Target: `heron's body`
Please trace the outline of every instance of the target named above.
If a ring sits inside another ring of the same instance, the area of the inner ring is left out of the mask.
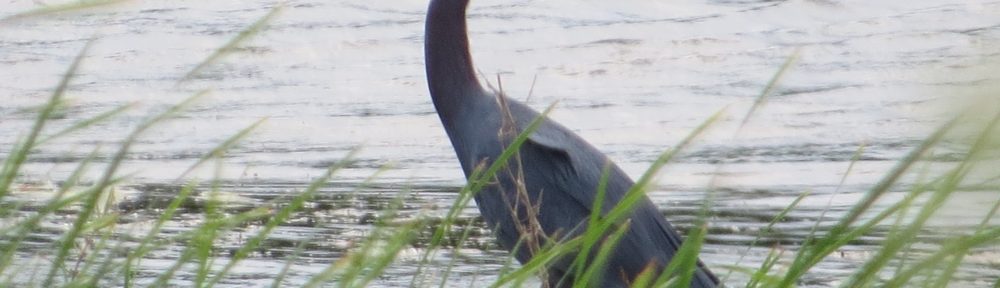
[[[518,201],[516,173],[498,173],[496,182],[477,194],[475,199],[483,217],[496,234],[501,245],[511,251],[522,237],[518,226],[527,223],[526,217],[534,217],[546,235],[572,236],[583,231],[586,222],[591,213],[604,167],[610,167],[602,215],[617,204],[634,183],[624,172],[599,151],[568,129],[548,119],[544,120],[519,150],[524,189],[532,205],[537,206],[537,214],[527,212],[522,205],[515,209],[510,208]],[[501,137],[504,119],[512,119],[518,133],[540,114],[519,101],[504,100],[508,110],[502,109],[497,96],[481,86],[475,76],[468,49],[465,20],[465,10],[469,0],[432,0],[427,17],[425,48],[428,82],[433,101],[467,178],[480,163],[487,163],[499,157],[507,142]],[[629,217],[630,225],[610,257],[601,287],[625,287],[648,266],[661,271],[680,247],[682,238],[647,197],[642,198]],[[568,259],[549,265],[549,284],[572,284],[573,275],[564,278],[570,271]],[[691,287],[716,287],[718,280],[699,263]],[[523,263],[531,259],[531,251],[523,246],[514,255]]]

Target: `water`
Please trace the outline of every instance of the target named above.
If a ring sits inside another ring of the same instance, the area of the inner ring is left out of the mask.
[[[476,66],[494,85],[498,76],[506,93],[539,109],[559,100],[553,117],[605,152],[635,178],[659,155],[718,110],[726,108],[725,118],[663,172],[651,197],[680,228],[688,230],[708,187],[716,187],[711,230],[702,258],[708,265],[757,267],[773,244],[793,248],[816,222],[831,196],[833,205],[821,227],[825,227],[946,117],[950,107],[985,87],[1000,83],[990,67],[1000,30],[1000,1],[935,1],[509,1],[485,0],[472,3],[469,24]],[[7,153],[34,119],[30,109],[42,103],[88,38],[98,39],[67,95],[72,104],[46,131],[54,131],[124,104],[136,105],[123,116],[40,147],[25,166],[25,183],[62,182],[80,160],[95,149],[110,155],[131,128],[147,116],[204,89],[212,92],[181,117],[156,126],[134,146],[121,171],[135,173],[119,190],[125,196],[123,231],[147,230],[158,209],[179,190],[176,177],[223,140],[262,118],[268,119],[247,140],[227,154],[219,172],[211,165],[193,172],[191,178],[220,178],[235,210],[292,195],[359,146],[356,163],[337,173],[304,215],[277,229],[265,253],[255,254],[224,281],[225,286],[267,285],[300,240],[309,240],[301,261],[292,266],[286,285],[300,284],[349,251],[371,228],[370,218],[403,189],[412,191],[403,214],[444,213],[464,179],[427,95],[422,62],[422,33],[426,1],[291,1],[265,31],[190,81],[177,85],[177,79],[276,4],[269,1],[206,1],[128,2],[117,6],[0,23],[0,153]],[[459,262],[449,279],[449,286],[487,284],[507,260],[484,230],[456,256],[442,251],[435,263]],[[880,235],[873,235],[831,257],[805,277],[804,286],[835,286],[880,244]],[[995,191],[969,191],[952,200],[934,224],[943,231],[926,231],[928,240],[947,234],[946,227],[975,225],[998,197]],[[957,275],[962,286],[977,286],[995,279],[999,248],[977,249]],[[797,48],[802,56],[781,81],[781,85],[740,132],[736,132],[745,112],[775,72]],[[805,190],[812,194],[776,228],[784,236],[763,241],[738,260],[760,228]],[[409,284],[420,248],[408,249],[376,284],[389,287]],[[68,217],[52,222],[18,261],[42,261],[55,233],[73,221]],[[172,246],[141,263],[140,282],[148,282],[177,257],[181,246]],[[166,236],[187,231],[201,222],[196,200],[188,211],[167,224]],[[259,228],[251,224],[218,243],[220,258]],[[48,187],[28,183],[20,187],[14,201],[38,202]],[[35,7],[37,2],[17,1],[0,7],[0,18]],[[865,152],[843,185],[839,185],[855,151],[864,143]],[[356,186],[388,166],[368,188],[356,193]],[[958,159],[953,152],[941,151],[937,160],[945,164]],[[463,218],[474,219],[477,210],[470,206]],[[190,281],[194,275],[185,271],[176,281]],[[732,284],[739,284],[746,276],[734,274]],[[900,199],[896,192],[885,203]]]

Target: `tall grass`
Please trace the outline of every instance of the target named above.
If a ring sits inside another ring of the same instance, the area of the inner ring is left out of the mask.
[[[339,171],[351,163],[352,152],[297,193],[240,213],[223,213],[220,200],[210,197],[195,228],[176,234],[162,234],[163,227],[177,216],[183,206],[201,187],[200,180],[187,178],[189,172],[214,161],[218,172],[223,156],[265,120],[256,121],[208,151],[176,179],[186,183],[138,239],[128,239],[121,233],[119,212],[108,204],[118,186],[130,180],[119,169],[132,145],[148,131],[178,115],[209,93],[205,90],[140,123],[123,139],[93,184],[82,180],[102,151],[96,150],[80,161],[52,195],[26,217],[5,219],[0,226],[0,286],[79,287],[114,286],[140,286],[163,287],[178,285],[180,271],[195,271],[181,284],[202,287],[221,286],[234,269],[258,251],[276,228],[295,217]],[[886,224],[893,227],[877,251],[840,285],[844,287],[904,286],[947,287],[970,251],[1000,242],[1000,228],[988,224],[996,215],[1000,202],[995,203],[979,225],[942,240],[934,253],[910,253],[944,202],[967,188],[972,172],[996,169],[983,161],[997,148],[999,113],[982,123],[959,117],[941,126],[902,159],[828,230],[820,231],[818,222],[809,237],[791,251],[774,246],[763,261],[744,266],[712,267],[717,273],[724,270],[747,275],[746,287],[792,287],[830,255]],[[423,248],[411,286],[446,286],[455,261],[436,268],[431,259],[447,248],[454,253],[467,241],[473,222],[460,220],[461,212],[479,191],[491,184],[500,173],[517,173],[518,148],[556,105],[552,105],[522,131],[510,131],[508,147],[497,160],[479,166],[459,192],[445,215],[436,217],[427,212],[405,219],[399,213],[408,193],[402,191],[378,216],[371,233],[345,256],[335,260],[307,281],[306,287],[366,287],[395,265],[400,252],[414,245],[423,227],[434,227]],[[673,148],[659,155],[618,204],[603,215],[596,212],[588,220],[588,229],[575,238],[533,247],[535,257],[525,264],[503,271],[490,286],[523,286],[544,273],[548,264],[573,254],[573,282],[582,288],[599,284],[602,269],[617,240],[630,224],[624,219],[655,182],[658,172],[723,116],[722,112],[711,116]],[[63,96],[83,61],[92,42],[87,43],[60,79],[23,138],[10,148],[0,171],[0,203],[9,201],[26,163],[40,146],[113,118],[132,107],[125,104],[55,132],[47,129],[53,114],[63,105]],[[661,274],[644,273],[632,284],[636,287],[686,287],[697,264],[698,254],[709,231],[707,219],[703,219],[690,231],[680,251]],[[912,172],[937,148],[955,132],[953,128],[957,126],[980,127],[962,153],[963,158],[940,175]],[[23,248],[30,234],[46,229],[41,224],[70,210],[75,221],[49,245],[53,254],[40,261],[46,264],[19,264],[32,254]],[[190,79],[258,31],[278,12],[277,7],[209,56],[183,76],[178,84]],[[146,284],[137,282],[137,270],[150,255],[174,243],[185,243],[175,259]],[[215,246],[224,235],[250,222],[259,222],[261,228],[235,249],[225,263],[220,263]],[[290,267],[304,248],[303,240],[274,279],[272,287],[281,287]],[[790,58],[743,119],[744,125],[795,57]],[[888,193],[903,190],[903,199],[884,208],[874,205]],[[763,233],[797,207],[805,192],[775,216]],[[918,173],[921,183],[910,187],[900,186],[900,178]],[[11,20],[56,12],[52,8],[15,15]],[[20,207],[0,204],[0,216],[14,215]],[[78,9],[120,1],[91,1],[67,8]],[[209,180],[207,195],[216,195],[219,189],[218,177]],[[604,211],[602,197],[598,195],[593,211]],[[453,233],[461,222],[465,224],[459,235]],[[848,171],[864,150],[860,147]],[[596,193],[605,194],[603,183]]]

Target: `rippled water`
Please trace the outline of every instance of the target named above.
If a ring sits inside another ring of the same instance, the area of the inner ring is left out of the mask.
[[[560,101],[552,117],[591,141],[635,178],[660,154],[717,111],[726,107],[727,117],[662,173],[657,189],[650,196],[680,228],[688,228],[710,186],[716,189],[711,230],[702,258],[711,266],[739,265],[756,268],[772,245],[795,245],[817,220],[828,225],[945,117],[949,106],[987,85],[1000,83],[987,62],[999,56],[995,48],[1000,38],[1000,2],[947,0],[929,1],[568,1],[480,1],[471,4],[469,23],[475,64],[493,84],[499,76],[507,93],[538,108]],[[444,212],[465,180],[428,97],[423,73],[422,38],[426,1],[291,1],[263,32],[194,79],[177,86],[177,79],[276,4],[271,1],[134,1],[116,6],[0,23],[0,153],[7,153],[34,119],[30,109],[42,103],[86,40],[98,38],[67,95],[72,105],[53,122],[50,132],[130,102],[136,105],[126,115],[38,148],[25,169],[26,182],[60,182],[94,148],[109,154],[139,120],[204,89],[212,93],[184,115],[156,127],[136,144],[121,171],[136,173],[121,190],[127,197],[125,224],[142,230],[155,218],[146,208],[159,208],[180,189],[175,178],[218,143],[260,119],[268,118],[243,144],[226,155],[220,177],[237,210],[293,194],[358,146],[357,162],[338,173],[304,215],[277,229],[268,250],[242,263],[224,284],[257,286],[269,283],[299,241],[308,240],[303,260],[293,266],[286,284],[301,283],[342,255],[371,228],[371,215],[403,190],[412,191],[403,213]],[[465,287],[492,280],[507,259],[484,230],[457,255],[441,252],[437,264],[459,261],[448,284]],[[878,232],[830,258],[805,277],[804,286],[834,286],[881,243]],[[951,201],[934,228],[975,225],[999,196],[995,191],[967,191]],[[976,250],[957,275],[964,285],[973,286],[996,279],[1000,248]],[[764,239],[739,263],[738,257],[767,222],[802,192],[812,192],[788,220],[777,224],[780,237]],[[737,134],[743,115],[781,65],[798,48],[802,54],[772,95]],[[407,251],[376,284],[384,286],[409,285],[419,248]],[[144,260],[139,279],[146,282],[177,258],[178,246]],[[166,234],[184,232],[198,223],[201,212],[189,212],[170,222]],[[35,1],[15,1],[0,8],[0,18],[36,7]],[[45,188],[25,185],[14,199],[28,203],[36,200]],[[853,153],[864,143],[865,152],[835,196]],[[383,167],[391,167],[360,193],[355,188]],[[219,244],[220,252],[240,244],[241,235],[233,235]],[[210,179],[217,173],[212,168],[195,171],[193,178]],[[35,248],[44,249],[54,234],[40,233]],[[936,159],[944,164],[958,158],[942,150]],[[45,252],[30,249],[21,255],[26,262]],[[818,219],[832,194],[832,212]],[[948,232],[926,231],[929,241]],[[55,230],[73,220],[46,224]],[[475,218],[476,209],[468,208],[464,217]],[[250,235],[260,227],[250,226],[241,229]],[[734,273],[734,285],[746,278]]]

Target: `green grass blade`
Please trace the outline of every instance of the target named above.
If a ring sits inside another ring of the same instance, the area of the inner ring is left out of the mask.
[[[207,67],[218,62],[221,58],[234,50],[237,46],[242,44],[253,36],[260,32],[263,28],[267,26],[274,17],[282,10],[283,6],[275,6],[269,12],[232,38],[225,44],[217,49],[188,72],[178,81],[178,85],[191,79],[196,76]]]
[[[63,208],[74,202],[73,200],[80,199],[80,197],[69,197],[72,199],[63,199],[68,191],[78,183],[92,160],[97,156],[97,149],[96,149],[84,159],[70,175],[57,192],[35,215],[18,223],[18,225],[14,227],[14,231],[3,231],[3,235],[14,235],[4,246],[0,255],[0,275],[4,272],[10,264],[19,246],[30,233],[32,231],[36,230],[43,219],[51,215],[58,210]]]
[[[121,3],[128,0],[83,0],[74,2],[50,5],[35,9],[19,13],[0,19],[0,24],[4,24],[11,21],[54,14],[58,13],[71,12],[75,11]]]
[[[288,259],[285,263],[281,270],[275,277],[272,283],[271,288],[278,288],[283,287],[282,283],[290,270],[292,266],[301,254],[305,249],[307,243],[312,242],[311,239],[300,240],[295,249]]]
[[[268,119],[264,118],[257,121],[228,138],[221,144],[217,146],[193,164],[176,178],[181,180],[198,167],[214,157],[219,157],[227,151],[234,147]]]
[[[1000,239],[1000,228],[993,228],[991,229],[981,230],[970,236],[964,236],[941,246],[939,250],[918,263],[900,273],[894,275],[892,279],[885,283],[883,287],[904,287],[909,280],[928,269],[940,264],[944,260],[948,257],[955,256],[957,252],[962,253],[971,248],[987,244],[994,243]]]
[[[357,269],[355,274],[360,276],[359,280],[347,282],[353,287],[368,287],[370,283],[382,274],[396,258],[401,251],[415,239],[417,229],[422,223],[419,221],[410,221],[396,232],[389,235],[387,243],[375,256],[373,260],[366,260],[365,269]],[[403,205],[403,201],[408,194],[404,191],[393,202],[380,218],[383,219],[390,219],[395,218],[399,210]],[[389,226],[379,228],[385,230],[390,228]],[[358,276],[352,276],[351,278],[358,279]]]
[[[333,176],[335,172],[347,166],[359,150],[355,149],[350,152],[347,157],[327,169],[323,175],[312,182],[305,191],[295,197],[283,208],[270,218],[258,234],[251,238],[237,250],[230,261],[209,281],[207,286],[211,287],[218,283],[236,264],[247,257],[249,253],[257,249],[263,241],[279,224],[283,223],[292,216],[292,213],[301,209],[308,200],[312,199],[316,192]]]
[[[863,154],[867,144],[862,143],[855,151],[848,166],[834,191],[829,198],[816,222],[811,229],[806,239],[803,243],[812,243],[821,222],[829,211],[832,206],[833,200],[837,195],[839,195],[844,184]]]
[[[74,59],[54,90],[47,103],[41,110],[32,127],[29,131],[27,138],[11,152],[11,156],[5,160],[4,170],[0,174],[0,199],[4,198],[9,192],[9,188],[30,151],[35,147],[36,141],[50,116],[60,102],[68,87],[70,82],[74,77],[87,53],[92,46],[93,40],[89,40],[84,46]]]
[[[232,216],[216,219],[205,223],[198,228],[178,235],[164,242],[165,243],[172,241],[182,241],[189,243],[186,248],[176,260],[174,264],[161,273],[149,287],[166,287],[173,276],[180,268],[189,263],[198,256],[198,254],[203,242],[215,241],[215,237],[207,234],[216,234],[220,231],[226,231],[236,226],[251,220],[260,219],[270,214],[266,207],[261,207]]]
[[[37,142],[37,146],[42,144],[74,132],[94,125],[107,120],[135,106],[134,103],[132,104],[123,105],[111,110],[81,121],[74,123],[73,125],[51,135],[46,136]]]
[[[772,232],[774,226],[779,222],[784,220],[788,213],[794,210],[801,201],[810,194],[808,191],[800,194],[794,200],[774,217],[769,222],[755,237],[741,254],[739,259],[732,265],[738,266],[754,246],[767,234]],[[724,284],[729,278],[734,270],[730,270],[720,281]],[[767,272],[764,268],[770,269],[770,266],[766,266],[761,268],[758,272]],[[746,285],[751,288],[753,283],[755,278],[752,278],[751,282]],[[751,275],[755,275],[758,273],[756,272]],[[766,258],[764,264],[767,264]]]
[[[891,171],[888,175],[882,179],[859,201],[859,205],[852,208],[840,223],[831,229],[830,234],[835,235],[844,230],[873,205],[875,201],[887,192],[891,186],[895,184],[898,180],[917,160],[922,155],[941,140],[946,132],[950,131],[956,122],[955,119],[943,125],[917,147],[904,157]]]
[[[462,234],[459,239],[457,244],[453,246],[451,254],[456,256],[451,257],[451,261],[443,272],[441,277],[441,281],[438,288],[446,288],[447,280],[451,273],[454,266],[456,265],[459,258],[457,255],[461,255],[461,249],[463,243],[469,239],[470,233],[474,228],[473,225],[476,222],[472,221],[468,221],[464,227],[463,225],[463,230]]]
[[[949,195],[956,190],[974,164],[974,159],[985,147],[989,140],[990,133],[1000,122],[1000,114],[999,112],[980,134],[976,141],[965,154],[963,161],[946,177],[945,186],[937,189],[919,212],[918,217],[905,229],[896,235],[891,235],[878,253],[860,269],[858,273],[848,281],[844,283],[844,287],[855,287],[864,283],[872,282],[876,272],[880,271],[899,250],[916,236],[937,209],[941,207]]]
[[[160,216],[154,223],[154,225],[133,251],[126,259],[123,273],[124,287],[131,287],[132,274],[130,270],[134,263],[144,255],[152,250],[150,247],[154,239],[158,235],[162,228],[173,216],[182,204],[188,199],[195,189],[196,184],[193,181],[183,187],[178,194],[167,206],[160,215]]]
[[[603,211],[603,203],[606,196],[608,181],[610,174],[611,162],[607,161],[602,170],[602,175],[599,180],[594,204],[593,205],[587,227],[597,227]],[[586,262],[590,257],[589,255],[591,250],[587,244],[592,242],[596,243],[596,240],[592,241],[585,241],[585,247],[580,252],[574,261],[573,265],[576,271],[575,276],[574,283],[580,283],[580,286],[585,286],[591,280],[586,277],[584,278]],[[590,238],[596,236],[596,233],[589,233]]]
[[[540,250],[528,263],[524,263],[521,268],[503,276],[489,287],[500,287],[511,282],[522,281],[527,278],[532,276],[539,271],[546,268],[548,264],[564,256],[575,252],[580,248],[581,242],[581,238],[574,238]]]
[[[78,260],[78,263],[73,281],[65,285],[68,287],[97,287],[100,280],[106,275],[109,270],[104,268],[112,266],[116,261],[117,253],[111,253],[108,247],[114,235],[115,226],[119,220],[119,215],[114,212],[103,214],[89,224],[88,233],[101,233],[96,245],[92,243],[93,236],[88,236],[84,237],[87,241],[82,252],[88,254],[85,260],[83,259]],[[83,266],[79,267],[81,261]],[[97,267],[96,272],[94,267]]]
[[[722,111],[720,110],[697,127],[679,143],[674,148],[662,153],[623,197],[604,217],[599,225],[588,228],[584,237],[585,243],[583,248],[587,249],[594,246],[601,233],[610,229],[612,225],[619,223],[625,219],[632,211],[632,207],[645,196],[645,189],[652,181],[656,176],[661,168],[669,162],[677,153],[685,148],[713,124],[722,115]]]
[[[763,233],[769,233],[773,231],[773,227],[779,222],[784,220],[788,213],[789,213],[806,197],[810,195],[810,191],[807,191],[802,193],[794,199],[792,203],[787,206],[774,217],[772,219],[764,228]]]
[[[768,96],[773,93],[774,90],[787,71],[789,71],[792,66],[798,59],[801,53],[801,48],[796,48],[792,54],[788,57],[776,73],[772,77],[758,96],[743,118],[736,134],[740,133],[749,121],[752,115],[754,115],[759,108],[764,104]]]
[[[804,273],[838,247],[838,243],[846,243],[844,235],[856,235],[848,232],[850,225],[873,205],[876,200],[886,193],[909,168],[928,150],[941,140],[946,132],[950,131],[957,121],[953,119],[940,127],[896,164],[874,187],[870,189],[826,235],[810,246],[804,246],[797,252],[796,256],[778,287],[791,287]],[[855,228],[854,232],[862,231]]]
[[[602,272],[606,271],[606,264],[612,253],[614,253],[618,243],[631,226],[631,220],[626,220],[625,222],[614,230],[601,245],[599,250],[593,261],[589,264],[586,271],[581,278],[583,281],[577,286],[590,287],[589,283],[602,283],[602,277],[606,275]]]
[[[762,263],[760,268],[759,268],[751,274],[750,281],[746,285],[747,288],[753,288],[760,287],[764,284],[774,285],[771,282],[778,280],[772,277],[768,277],[768,272],[770,272],[778,262],[782,253],[778,252],[778,249],[772,248]],[[764,288],[769,286],[763,286]]]
[[[698,257],[702,244],[707,233],[707,227],[703,224],[699,228],[692,231],[684,241],[673,258],[665,269],[663,275],[668,277],[675,276],[677,280],[670,286],[675,287],[689,287],[695,272],[698,267]]]
[[[396,257],[400,251],[408,245],[414,238],[416,229],[423,223],[419,221],[411,221],[403,226],[394,233],[390,233],[388,228],[384,226],[377,227],[359,249],[351,253],[330,265],[320,273],[312,277],[304,287],[317,287],[330,280],[339,277],[337,287],[365,287],[382,273]],[[398,196],[380,218],[385,219],[393,218],[403,203],[405,193]]]
[[[83,207],[78,215],[71,229],[64,236],[58,249],[51,268],[46,277],[43,286],[48,287],[52,287],[57,273],[62,267],[74,242],[81,234],[85,225],[95,211],[100,193],[111,185],[119,166],[127,154],[131,146],[142,133],[155,124],[175,115],[175,114],[189,105],[203,94],[197,94],[172,107],[166,111],[153,117],[135,128],[122,144],[120,148],[106,168],[100,179],[94,186],[93,193],[83,200]]]

